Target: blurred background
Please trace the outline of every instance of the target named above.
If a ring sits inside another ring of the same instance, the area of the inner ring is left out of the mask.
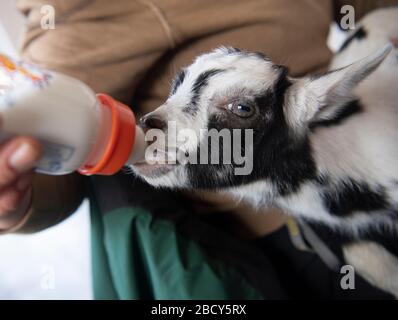
[[[89,218],[88,204],[86,200],[75,214],[61,224],[49,229],[33,235],[10,235],[0,236],[0,299],[92,299],[91,282],[90,249]],[[24,29],[24,18],[16,11],[14,0],[0,0],[0,52],[13,57],[18,57],[18,44]],[[332,25],[329,40],[330,47],[334,50],[339,47],[345,37],[344,33],[338,30],[337,26]]]

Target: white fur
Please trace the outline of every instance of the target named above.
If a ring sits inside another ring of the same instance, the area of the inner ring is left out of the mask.
[[[187,73],[184,81],[178,89],[178,94],[171,95],[164,104],[150,114],[161,116],[166,121],[175,121],[177,124],[177,131],[187,128],[194,130],[197,136],[200,137],[200,129],[207,128],[207,121],[211,110],[200,109],[195,116],[195,121],[193,121],[191,116],[181,111],[185,106],[189,104],[192,97],[192,88],[195,81],[200,74],[206,70],[222,68],[228,70],[221,74],[213,76],[210,80],[211,84],[205,88],[201,96],[200,104],[208,106],[213,104],[210,102],[216,99],[222,99],[223,94],[229,94],[235,87],[242,86],[243,82],[246,88],[252,92],[260,92],[265,88],[269,87],[275,82],[278,75],[271,62],[267,61],[262,61],[255,57],[249,58],[238,55],[225,55],[225,48],[220,48],[212,52],[199,56],[190,67],[186,69]],[[186,145],[188,150],[196,150],[197,144],[193,145]],[[268,77],[263,77],[265,73]]]
[[[360,273],[364,278],[372,284],[394,295],[397,300],[398,298],[398,258],[392,255],[382,246],[374,242],[363,241],[365,242],[356,242],[346,246],[343,248],[344,256],[347,262],[348,263],[353,266],[355,271]]]
[[[351,176],[372,186],[375,182],[390,187],[390,197],[397,200],[398,188],[392,180],[398,181],[398,54],[398,50],[394,49],[388,56],[381,66],[356,87],[355,91],[366,111],[348,119],[339,126],[321,128],[310,138],[319,172],[329,174],[337,181],[347,176]],[[390,38],[398,36],[398,8],[380,10],[368,15],[363,22],[367,32],[367,38],[363,40],[356,40],[346,49],[336,57],[332,64],[332,68],[341,67],[349,64],[372,53],[374,49],[384,45]],[[302,192],[304,199],[309,186],[305,185]],[[300,194],[294,196],[299,198]]]

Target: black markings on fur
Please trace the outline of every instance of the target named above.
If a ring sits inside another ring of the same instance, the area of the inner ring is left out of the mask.
[[[251,52],[243,50],[238,48],[232,47],[224,47],[220,49],[226,54],[231,55],[235,55],[250,56],[255,57],[262,60],[271,61],[264,53],[260,52]]]
[[[341,47],[340,46],[339,52],[343,51],[344,49],[348,47],[348,46],[352,41],[356,39],[360,40],[366,38],[367,34],[366,30],[361,26],[361,27],[356,30],[351,36],[347,38]]]
[[[223,47],[221,50],[225,53],[229,55],[237,54],[241,54],[245,52],[241,49],[233,47]]]
[[[314,74],[309,76],[311,81],[313,81],[323,77],[337,72],[342,70],[346,68],[347,67],[343,67],[335,69],[326,71],[326,72]]]
[[[182,84],[185,78],[186,74],[186,70],[181,70],[178,74],[173,82],[173,83],[171,91],[171,95],[175,94],[180,85]]]
[[[197,104],[200,98],[200,95],[203,90],[208,84],[209,79],[213,76],[222,72],[224,71],[220,69],[210,69],[200,74],[196,80],[195,81],[192,88],[192,98],[190,103],[187,107],[183,109],[183,111],[191,114],[195,114],[197,110]]]
[[[287,68],[281,68],[280,75],[273,88],[267,94],[262,97],[257,98],[257,104],[263,107],[265,112],[270,108],[273,114],[273,120],[269,123],[263,124],[255,134],[259,136],[259,141],[255,137],[254,154],[254,164],[253,175],[255,175],[254,180],[269,178],[276,186],[277,190],[280,195],[288,194],[297,190],[304,181],[316,179],[316,171],[315,164],[312,158],[310,145],[308,139],[299,140],[293,140],[289,132],[289,128],[283,113],[284,98],[286,90],[292,85],[287,76],[288,72]]]
[[[316,128],[321,127],[327,127],[341,124],[342,123],[347,119],[353,116],[362,112],[363,108],[359,100],[354,100],[341,107],[339,110],[334,116],[334,118],[321,120],[311,123],[309,127],[314,132]]]
[[[280,73],[276,82],[273,88],[274,94],[276,97],[276,99],[281,99],[278,103],[282,109],[282,107],[284,102],[284,95],[287,88],[291,86],[291,83],[287,76],[288,76],[288,70],[285,66],[275,65],[275,67],[279,69]]]
[[[384,188],[380,187],[373,189],[368,185],[364,183],[360,183],[352,180],[348,180],[342,183],[336,188],[338,190],[325,191],[322,195],[324,204],[331,214],[342,217],[345,217],[355,212],[369,212],[379,210],[384,210],[388,209],[389,205]]]
[[[393,209],[387,213],[393,221],[394,220],[398,220],[398,207],[394,209]]]
[[[207,188],[212,189],[225,187],[238,186],[261,180],[268,179],[273,182],[279,194],[283,195],[296,191],[304,181],[316,179],[316,167],[311,155],[310,145],[308,139],[297,141],[291,136],[283,113],[284,95],[291,83],[287,77],[287,70],[281,68],[280,76],[272,88],[266,89],[262,95],[255,97],[255,102],[259,109],[260,115],[251,127],[254,131],[253,152],[253,169],[250,175],[234,175],[235,164],[225,165],[187,165],[188,180],[193,188]],[[215,115],[209,118],[208,129],[215,129],[220,130],[226,128],[232,129],[231,122],[227,115],[221,116]],[[242,150],[244,150],[246,141],[242,139]]]
[[[330,181],[330,177],[326,175],[322,174],[321,174],[317,176],[316,181],[318,185],[323,186],[328,185]]]

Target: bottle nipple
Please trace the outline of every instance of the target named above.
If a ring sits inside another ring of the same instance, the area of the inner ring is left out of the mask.
[[[94,165],[87,165],[93,161],[87,160],[85,164],[78,169],[79,173],[86,175],[111,175],[117,172],[128,162],[132,164],[144,159],[146,144],[144,134],[141,128],[136,125],[135,117],[130,108],[107,95],[98,93],[97,98],[102,107],[110,108],[111,112],[111,128],[107,144],[98,159]],[[98,142],[103,144],[103,141]]]
[[[138,126],[136,126],[135,140],[133,148],[133,150],[130,155],[129,159],[127,160],[127,164],[133,164],[141,162],[145,160],[145,154],[146,148],[148,145],[146,141],[145,140],[145,134],[142,128]]]

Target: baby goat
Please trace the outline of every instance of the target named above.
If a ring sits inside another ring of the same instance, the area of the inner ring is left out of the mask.
[[[169,130],[168,121],[176,121],[177,132],[187,127],[197,132],[198,140],[184,145],[184,153],[196,153],[207,139],[206,135],[200,135],[200,129],[253,129],[253,170],[248,175],[236,175],[234,170],[238,163],[203,164],[181,163],[152,165],[145,163],[133,167],[134,171],[152,185],[176,188],[211,189],[229,193],[256,206],[275,205],[296,216],[319,221],[331,226],[354,231],[375,223],[390,223],[398,214],[398,71],[397,50],[388,45],[358,61],[322,75],[299,78],[290,77],[285,67],[274,64],[265,56],[232,48],[220,48],[210,53],[199,56],[193,64],[181,71],[174,82],[169,98],[163,105],[142,118],[142,125],[148,129],[159,129],[167,135],[176,134]],[[390,40],[378,37],[380,42],[385,44]]]

